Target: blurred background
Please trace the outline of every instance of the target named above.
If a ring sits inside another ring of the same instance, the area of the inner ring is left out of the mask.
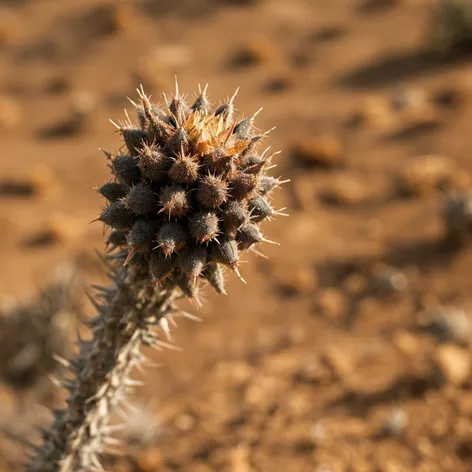
[[[292,180],[275,194],[274,208],[288,207],[289,218],[278,217],[265,227],[267,237],[282,244],[263,248],[269,259],[248,255],[241,269],[247,285],[230,276],[227,298],[208,291],[202,308],[187,307],[204,322],[182,321],[174,334],[181,351],[149,353],[161,366],[146,372],[146,386],[138,390],[124,432],[123,457],[104,457],[105,470],[124,472],[178,471],[195,472],[331,472],[472,471],[472,390],[471,371],[472,233],[471,160],[472,92],[472,1],[416,0],[0,0],[0,471],[21,471],[22,449],[19,440],[38,440],[36,427],[50,422],[49,408],[62,404],[63,395],[50,379],[62,373],[52,354],[71,355],[79,319],[93,312],[84,298],[84,286],[105,279],[95,251],[105,248],[102,225],[88,223],[98,215],[105,201],[93,190],[110,177],[101,148],[114,152],[120,147],[120,138],[108,120],[121,120],[140,83],[155,101],[173,90],[177,74],[181,91],[192,97],[205,83],[215,104],[241,87],[235,106],[248,117],[264,106],[256,124],[262,130],[277,126],[266,143],[282,151],[272,175]]]

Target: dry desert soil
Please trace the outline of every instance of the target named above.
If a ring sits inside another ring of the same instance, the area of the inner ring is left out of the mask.
[[[193,96],[199,84],[209,83],[209,94],[217,104],[240,87],[236,108],[248,116],[264,106],[255,123],[262,130],[277,126],[265,142],[279,150],[273,175],[292,180],[274,194],[274,208],[286,207],[290,217],[279,216],[264,226],[266,237],[281,244],[262,248],[268,259],[249,254],[241,267],[247,286],[229,274],[227,296],[206,292],[199,323],[182,319],[173,336],[182,350],[151,353],[161,367],[146,371],[146,384],[134,398],[139,411],[131,415],[124,458],[104,457],[106,471],[217,472],[329,472],[472,471],[472,383],[471,376],[472,244],[450,236],[443,214],[451,193],[471,184],[472,64],[466,55],[433,56],[428,50],[427,33],[432,2],[424,0],[145,0],[124,2],[93,0],[1,0],[0,17],[0,296],[6,305],[44,287],[57,264],[72,263],[88,284],[104,277],[95,252],[105,247],[101,224],[89,224],[105,203],[93,188],[110,178],[101,148],[116,152],[121,140],[108,119],[122,120],[139,83],[155,98],[172,91],[177,74],[181,91]],[[21,470],[15,436],[28,436],[33,423],[48,421],[43,394],[6,385],[1,387],[0,470]],[[195,315],[195,306],[184,304]]]

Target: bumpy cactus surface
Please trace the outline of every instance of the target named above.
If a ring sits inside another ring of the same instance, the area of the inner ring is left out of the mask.
[[[187,105],[177,88],[174,98],[168,100],[165,109],[153,104],[143,91],[139,89],[140,103],[135,103],[139,124],[133,124],[127,114],[127,122],[115,124],[124,139],[123,155],[105,152],[113,173],[113,180],[102,185],[98,190],[107,200],[108,204],[97,219],[112,228],[108,243],[127,252],[126,261],[142,273],[147,271],[154,284],[177,284],[186,295],[196,299],[199,279],[205,279],[220,293],[225,291],[223,269],[228,267],[241,277],[238,268],[241,252],[267,240],[259,228],[259,223],[279,213],[272,208],[268,198],[273,189],[280,185],[281,181],[265,174],[271,167],[271,156],[267,150],[261,154],[256,153],[256,146],[267,133],[257,134],[253,126],[254,117],[239,119],[235,117],[234,100],[236,93],[225,103],[212,109],[207,98],[205,88],[191,105]]]

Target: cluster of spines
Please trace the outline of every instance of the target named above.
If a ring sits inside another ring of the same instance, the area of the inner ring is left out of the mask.
[[[112,228],[107,243],[129,264],[150,277],[155,284],[178,286],[185,295],[196,298],[199,279],[205,279],[220,293],[225,293],[223,269],[228,267],[241,277],[238,269],[241,251],[249,249],[262,242],[271,242],[264,237],[259,228],[260,222],[282,213],[273,209],[268,199],[272,191],[285,181],[266,175],[272,167],[268,149],[260,155],[255,152],[256,145],[268,133],[256,134],[252,125],[258,112],[251,118],[235,119],[234,100],[237,92],[225,103],[212,110],[206,95],[206,88],[200,93],[192,105],[188,106],[176,87],[176,92],[171,101],[166,98],[167,112],[152,103],[142,90],[138,90],[140,104],[133,103],[136,107],[139,125],[133,125],[128,115],[126,122],[114,124],[123,137],[125,153],[119,154],[106,153],[114,178],[97,189],[109,202],[97,219]]]

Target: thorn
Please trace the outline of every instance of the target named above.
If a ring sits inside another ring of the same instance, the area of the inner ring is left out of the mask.
[[[203,321],[202,318],[196,316],[192,314],[185,311],[181,311],[178,313],[184,317],[197,322],[201,322]]]
[[[100,472],[106,472],[99,460],[97,456],[94,454],[91,455],[91,460],[93,464],[98,470]]]
[[[279,151],[277,151],[271,154],[268,159],[271,159],[275,156],[281,154],[281,153],[280,149]]]
[[[263,258],[264,259],[269,260],[270,258],[266,255],[264,254],[260,251],[256,249],[252,246],[250,247],[251,251],[254,252],[255,255]]]
[[[101,148],[97,148],[100,149],[98,150],[104,153],[107,158],[108,159],[112,160],[113,159],[113,155],[107,151]]]
[[[182,348],[179,347],[173,344],[172,344],[156,339],[154,342],[157,348],[164,348],[177,351],[182,351]]]
[[[162,92],[162,96],[166,104],[167,108],[169,108],[170,102],[167,97],[166,93]]]
[[[50,381],[57,387],[61,389],[63,388],[63,386],[61,382],[53,375],[50,373],[48,373],[47,376]]]
[[[125,385],[131,387],[141,387],[145,385],[145,382],[128,378],[124,382]]]
[[[173,338],[172,337],[170,330],[169,324],[167,319],[165,318],[161,318],[158,323],[159,326],[165,335],[168,341],[172,341]]]
[[[140,84],[140,88],[136,89],[139,97],[140,98],[143,105],[144,106],[148,108],[151,106],[150,101],[150,95],[149,97],[145,94],[144,89],[142,84]]]
[[[195,306],[198,310],[203,306],[203,304],[198,295],[199,294],[195,294],[190,300]]]
[[[228,102],[228,105],[232,106],[235,99],[240,89],[240,87],[238,86],[235,91],[233,95],[231,97]]]
[[[129,453],[125,450],[123,448],[119,449],[114,448],[110,446],[105,445],[103,449],[102,453],[107,454],[110,456],[117,457],[125,457],[129,455]]]
[[[116,438],[112,438],[114,437],[106,436],[104,440],[105,444],[113,446],[122,446],[124,445],[123,440]]]
[[[54,353],[53,355],[52,353],[52,358],[58,362],[63,366],[67,368],[69,368],[71,364],[68,360]]]
[[[132,414],[138,414],[138,407],[129,402],[127,398],[121,398],[120,403],[121,405],[126,407]]]
[[[261,157],[262,158],[260,159],[265,160],[265,157],[268,152],[271,148],[271,146],[269,146],[262,152]]]
[[[85,404],[88,404],[99,398],[103,397],[108,387],[108,384],[103,384],[101,388],[93,395],[85,400]]]
[[[128,252],[128,254],[125,261],[124,260],[123,266],[127,266],[128,264],[131,260],[137,253],[136,249],[130,248]]]
[[[95,309],[96,309],[97,313],[100,313],[102,309],[102,307],[97,301],[94,296],[90,293],[89,294],[89,290],[86,289],[85,292],[86,295],[89,300],[92,304]]]
[[[127,426],[126,424],[119,424],[115,425],[107,425],[106,428],[105,427],[107,433],[112,433],[124,430],[128,427]]]
[[[137,108],[138,106],[139,105],[135,102],[129,97],[126,98],[130,101],[131,104]]]
[[[178,98],[179,96],[179,89],[177,75],[174,76],[175,82],[175,97]]]
[[[178,326],[175,320],[174,314],[172,313],[166,313],[168,314],[163,316],[166,316],[172,326],[177,328]]]
[[[143,365],[150,366],[148,367],[155,368],[160,367],[163,365],[155,362],[150,359],[150,358],[146,356],[141,353],[137,359]],[[136,365],[139,366],[139,363]]]
[[[247,284],[246,280],[243,278],[238,268],[236,266],[231,269],[234,271],[234,272],[238,277],[244,284]]]
[[[95,284],[91,284],[90,287],[94,290],[98,292],[106,295],[110,295],[111,293],[115,292],[115,290],[111,288]]]
[[[275,126],[271,128],[263,133],[262,132],[261,138],[263,138],[267,137],[270,133],[276,129],[276,126]]]
[[[121,130],[122,127],[117,124],[111,119],[109,119],[109,122],[119,130]]]
[[[144,375],[146,374],[146,371],[141,363],[137,362],[136,362],[135,366],[140,373]]]
[[[278,210],[274,211],[273,215],[287,217],[290,215],[287,213],[283,213],[281,210],[284,210],[282,209],[280,210]]]
[[[275,245],[280,246],[280,243],[264,238],[263,237],[262,242],[264,242]]]
[[[263,109],[263,107],[260,108],[254,113],[250,119],[251,123],[254,121],[254,120],[259,114]]]
[[[121,419],[125,421],[129,421],[129,413],[124,410],[120,405],[116,405],[115,407],[115,411]]]

